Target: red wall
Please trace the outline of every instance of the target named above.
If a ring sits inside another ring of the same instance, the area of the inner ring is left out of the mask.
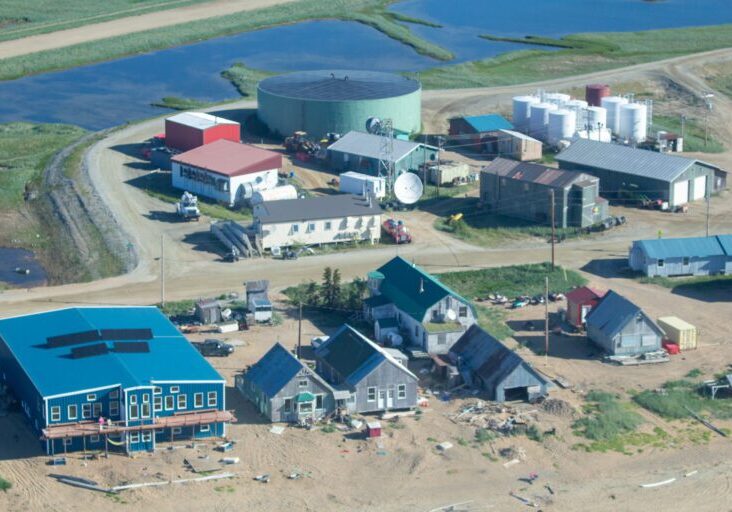
[[[203,135],[203,144],[208,144],[220,139],[224,139],[236,142],[240,142],[240,126],[237,124],[220,124],[206,129]]]
[[[166,144],[169,148],[177,149],[181,151],[186,151],[215,141],[221,139],[226,139],[236,142],[240,142],[240,126],[237,124],[222,124],[214,126],[204,130],[180,124],[166,120],[165,124]]]

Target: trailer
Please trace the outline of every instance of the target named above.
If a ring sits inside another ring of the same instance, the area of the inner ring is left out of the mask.
[[[350,171],[340,174],[339,187],[340,192],[361,195],[363,196],[370,195],[380,199],[386,197],[386,182],[384,177],[372,176],[360,173]]]

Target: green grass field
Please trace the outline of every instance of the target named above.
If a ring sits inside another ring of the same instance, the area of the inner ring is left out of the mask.
[[[272,73],[247,67],[244,63],[235,63],[229,68],[221,73],[222,77],[230,81],[240,94],[245,97],[252,97],[255,95],[258,82],[265,78],[274,74]]]
[[[686,119],[684,129],[683,151],[688,152],[696,152],[719,153],[724,151],[724,146],[710,134],[705,144],[705,131],[703,119]],[[675,117],[656,115],[653,119],[653,127],[654,131],[663,130],[679,134],[681,133],[681,121],[680,117]]]
[[[184,111],[203,108],[207,106],[213,105],[213,103],[194,99],[177,97],[175,96],[168,96],[151,103],[152,106]]]
[[[191,4],[200,3],[208,0],[106,0],[102,1],[76,0],[3,0],[0,12],[0,41],[14,39],[106,21],[119,18],[186,6]]]

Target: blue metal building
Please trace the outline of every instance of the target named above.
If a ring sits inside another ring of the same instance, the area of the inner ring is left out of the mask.
[[[225,436],[225,424],[235,419],[225,408],[225,381],[161,312],[155,307],[91,307],[64,309],[0,320],[0,381],[11,389],[48,454],[77,450],[115,449],[127,452],[154,450],[159,441]]]
[[[634,241],[629,253],[629,265],[631,269],[642,272],[649,277],[660,276],[703,275],[726,274],[732,273],[732,235],[716,235],[718,236],[644,240]]]

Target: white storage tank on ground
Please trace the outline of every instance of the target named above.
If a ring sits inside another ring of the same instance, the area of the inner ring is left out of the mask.
[[[607,110],[606,116],[607,126],[613,134],[618,134],[620,129],[620,110],[621,106],[627,104],[628,100],[625,98],[617,96],[608,96],[601,99],[601,106]]]
[[[556,144],[561,140],[569,139],[576,133],[576,116],[575,111],[563,109],[548,112],[548,132],[547,141],[551,144]]]
[[[571,100],[571,96],[569,94],[559,93],[547,93],[543,95],[543,101],[546,103],[550,103],[558,106],[562,106]]]
[[[521,131],[526,131],[529,127],[530,110],[532,106],[540,103],[539,97],[526,95],[524,96],[517,96],[513,98],[513,116],[512,118],[514,126]]]
[[[612,141],[612,136],[610,130],[606,128],[600,128],[602,129],[588,130],[581,130],[576,133],[576,137],[595,141],[604,142],[608,143]]]
[[[589,127],[590,131],[601,130],[607,127],[607,111],[604,107],[590,106],[585,111],[584,121]],[[587,127],[583,127],[585,130]]]
[[[576,129],[584,129],[584,110],[587,108],[588,104],[587,102],[583,100],[573,99],[566,102],[562,108],[573,111],[575,114],[576,125]]]
[[[632,103],[620,106],[620,119],[619,134],[621,138],[635,143],[645,141],[647,134],[647,108],[645,104]]]
[[[557,105],[546,103],[539,103],[531,106],[530,117],[529,130],[528,134],[531,136],[541,140],[546,140],[547,136],[548,114],[552,111],[557,110]]]
[[[298,195],[295,187],[291,185],[285,185],[270,189],[257,191],[252,194],[250,201],[252,205],[260,204],[264,202],[271,201],[294,199],[297,199]]]
[[[374,196],[378,199],[385,197],[386,193],[385,177],[380,177],[372,176],[360,173],[351,171],[340,174],[339,179],[339,192],[360,195],[370,194]]]

